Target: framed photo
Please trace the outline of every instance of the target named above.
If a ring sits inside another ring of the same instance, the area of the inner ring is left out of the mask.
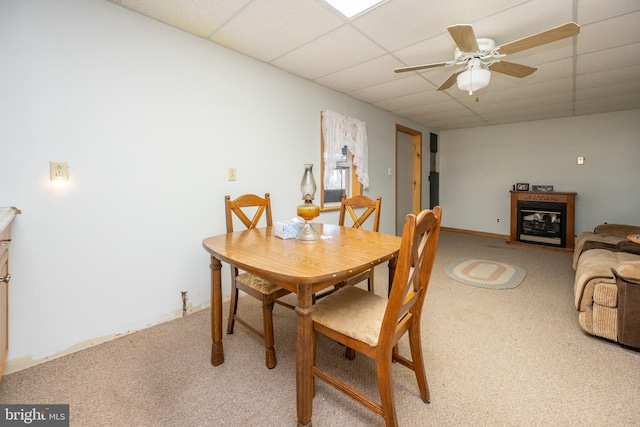
[[[529,183],[517,183],[516,186],[516,190],[519,191],[529,191]]]
[[[552,185],[533,185],[532,188],[533,191],[546,192],[553,192],[554,188]]]

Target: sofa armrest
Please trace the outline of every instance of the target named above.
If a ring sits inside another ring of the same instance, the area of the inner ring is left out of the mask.
[[[618,290],[618,340],[621,344],[636,348],[640,348],[640,261],[632,261],[634,262],[622,263],[612,269],[616,279],[616,283]]]

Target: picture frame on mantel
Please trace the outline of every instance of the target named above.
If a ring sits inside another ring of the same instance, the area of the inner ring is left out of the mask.
[[[517,183],[516,186],[516,191],[529,191],[529,183]]]
[[[552,185],[533,185],[532,188],[533,191],[544,192],[553,192],[554,190],[554,186]]]

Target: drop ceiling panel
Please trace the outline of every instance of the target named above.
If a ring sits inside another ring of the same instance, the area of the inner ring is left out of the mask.
[[[455,50],[456,46],[448,32],[444,32],[426,40],[422,41],[394,51],[393,55],[403,62],[405,66],[449,61],[455,59]]]
[[[636,92],[640,91],[640,79],[632,82],[617,83],[613,82],[609,85],[604,85],[591,87],[580,89],[576,91],[576,100],[578,101],[594,99],[602,100],[611,97],[622,97],[626,96],[631,92]]]
[[[355,91],[349,92],[349,94],[359,99],[363,99],[371,103],[383,100],[395,98],[399,96],[408,95],[418,92],[425,91],[434,88],[431,84],[417,75],[410,75],[401,79],[395,80]]]
[[[556,104],[549,108],[542,105],[538,105],[537,108],[531,108],[519,110],[512,110],[505,112],[488,113],[480,116],[490,124],[500,124],[517,121],[518,122],[536,120],[552,118],[555,116],[559,116],[563,117],[572,114],[573,110],[573,102],[569,102],[565,104]]]
[[[487,103],[479,102],[474,111],[486,118],[489,115],[498,113],[507,115],[512,114],[519,114],[522,110],[533,111],[542,111],[553,110],[561,105],[560,111],[566,109],[565,105],[570,107],[573,100],[571,92],[561,92],[550,97],[530,96],[502,103]]]
[[[455,116],[450,116],[450,117],[439,120],[432,121],[434,128],[441,130],[448,130],[457,129],[472,128],[486,126],[491,125],[484,120],[478,117],[464,117],[460,118]],[[423,120],[427,120],[431,120],[427,118]]]
[[[430,1],[418,0],[397,0],[390,1],[354,20],[353,25],[385,48],[391,51],[407,46],[446,32],[446,27],[451,25],[465,23],[472,23],[487,14],[492,14],[523,2],[522,0],[497,0],[490,2],[485,2],[480,8],[475,0],[451,1],[441,1],[436,4]]]
[[[119,0],[115,2],[137,12],[201,37],[208,37],[218,28],[234,16],[240,10],[252,0],[216,0],[214,8],[209,0],[192,0],[188,2],[177,2],[173,0]]]
[[[464,114],[467,115],[471,115],[473,113],[459,106],[456,110],[448,111],[430,111],[431,109],[424,105],[401,109],[400,111],[403,117],[407,117],[411,118],[422,117],[430,116],[431,119],[435,119],[439,115],[444,115],[449,116],[455,111],[456,115],[460,116]]]
[[[632,44],[638,42],[638,27],[640,24],[640,10],[639,12],[631,13],[612,19],[608,19],[584,26],[581,31],[577,52],[579,54],[594,52],[616,47]],[[602,37],[602,34],[615,34],[615,37]]]
[[[541,32],[573,20],[571,2],[554,0],[536,0],[538,1],[522,2],[516,7],[508,9],[496,14],[485,13],[485,17],[474,22],[466,22],[473,24],[474,31],[477,37],[484,37],[493,39],[498,46]]]
[[[577,58],[578,75],[592,73],[617,68],[634,66],[640,64],[640,42],[629,45],[609,49],[581,55]]]
[[[385,55],[325,76],[315,80],[317,83],[328,86],[340,91],[347,92],[372,86],[392,80],[396,80],[406,78],[406,75],[393,73],[394,69],[404,65],[391,55]]]
[[[618,96],[614,96],[602,98],[592,98],[584,100],[580,100],[576,101],[576,109],[582,109],[607,108],[614,108],[619,105],[630,106],[634,106],[631,108],[636,108],[640,107],[640,101],[633,94],[629,93],[629,94]],[[614,111],[616,110],[610,109],[606,111]]]
[[[638,0],[617,0],[613,1],[591,0],[580,0],[577,15],[578,22],[584,25],[633,12],[638,11]]]
[[[490,84],[491,90],[486,89],[479,92],[481,93],[497,93],[503,90],[518,88],[523,88],[527,86],[536,85],[540,83],[556,80],[573,76],[573,61],[570,59],[566,59],[550,63],[539,65],[538,70],[531,75],[523,78],[518,78],[494,72],[493,71]]]
[[[258,0],[252,2],[212,37],[213,41],[267,62],[279,57],[313,40],[342,25],[342,21],[333,13],[321,6],[315,0]],[[318,19],[309,20],[308,16],[314,16]]]
[[[552,99],[560,93],[564,93],[570,97],[573,92],[571,91],[572,78],[565,78],[552,81],[547,81],[532,85],[528,85],[514,86],[508,89],[483,93],[478,92],[477,96],[469,96],[461,97],[458,101],[469,107],[480,109],[487,105],[496,105],[505,110],[512,108],[512,103],[520,103],[529,104],[541,99]],[[544,94],[543,98],[540,94]]]
[[[349,26],[343,26],[272,61],[273,65],[298,75],[312,80],[376,58],[386,53],[380,47]]]
[[[441,105],[445,102],[450,102],[459,105],[456,101],[452,100],[447,94],[441,91],[433,91],[428,91],[417,92],[407,95],[401,96],[372,103],[383,109],[403,115],[401,112],[407,109],[419,106],[423,107],[428,111],[438,111],[437,108],[441,108]]]
[[[439,121],[448,120],[453,117],[461,119],[479,118],[476,112],[463,106],[459,105],[458,108],[452,110],[448,110],[445,108],[439,111],[431,112],[421,115],[419,114],[414,117],[429,117],[430,120]]]
[[[484,2],[469,0],[428,1],[424,0],[390,0],[350,21],[320,0],[106,0],[245,54],[420,123],[435,131],[638,108],[640,104],[640,0],[495,0]],[[455,45],[446,27],[457,24],[472,24],[477,36],[493,38],[499,45],[532,35],[570,21],[576,21],[582,28],[578,36],[536,47],[508,56],[504,60],[538,68],[531,76],[517,78],[493,72],[488,86],[470,96],[455,85],[443,92],[435,89],[458,69],[452,66],[407,73],[393,73],[397,67],[453,60]]]
[[[620,83],[627,82],[636,82],[639,80],[640,72],[640,65],[627,67],[622,67],[599,72],[581,75],[578,75],[576,79],[576,89],[581,89],[618,82]]]
[[[546,112],[539,114],[527,114],[520,116],[499,116],[489,124],[494,125],[500,125],[512,123],[517,122],[523,122],[539,120],[546,120],[559,118],[564,117],[569,117],[573,116],[573,112],[571,111],[562,111]]]

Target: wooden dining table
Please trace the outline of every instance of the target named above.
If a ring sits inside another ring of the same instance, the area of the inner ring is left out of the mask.
[[[296,313],[296,386],[298,426],[312,426],[313,377],[312,372],[313,294],[389,260],[389,284],[392,280],[401,241],[397,236],[361,229],[316,223],[315,227],[322,234],[322,239],[314,242],[305,242],[275,237],[273,227],[256,228],[209,237],[203,240],[203,247],[211,256],[211,323],[212,343],[211,362],[214,367],[225,363],[222,339],[222,316],[221,261],[257,275],[297,294]]]

